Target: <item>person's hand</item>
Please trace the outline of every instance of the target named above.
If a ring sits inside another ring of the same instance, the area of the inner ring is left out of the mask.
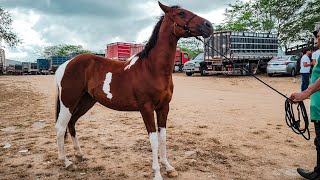
[[[289,98],[291,101],[295,103],[301,101],[305,100],[305,99],[309,97],[305,94],[307,93],[302,92],[300,93],[295,93],[291,94],[290,98]]]

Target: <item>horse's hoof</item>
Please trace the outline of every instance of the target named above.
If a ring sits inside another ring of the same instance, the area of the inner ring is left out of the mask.
[[[76,160],[80,162],[84,160],[83,156],[81,155],[75,155],[76,159]]]
[[[66,165],[66,169],[70,171],[76,170],[77,168],[78,167],[71,162],[70,164]]]
[[[173,170],[167,171],[167,176],[170,178],[178,176],[178,172],[174,169]]]

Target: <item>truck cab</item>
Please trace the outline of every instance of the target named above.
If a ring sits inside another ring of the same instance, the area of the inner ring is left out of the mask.
[[[175,64],[173,72],[175,72],[182,71],[184,64],[190,60],[189,54],[187,52],[183,51],[178,47],[176,50],[175,60]]]

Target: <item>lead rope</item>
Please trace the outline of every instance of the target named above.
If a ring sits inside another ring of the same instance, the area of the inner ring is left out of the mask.
[[[285,104],[285,109],[286,117],[285,115],[286,124],[297,134],[299,134],[303,136],[306,140],[310,140],[310,132],[308,126],[309,126],[309,122],[307,113],[303,101],[299,101],[297,107],[297,119],[296,121],[293,109],[293,104],[292,104],[290,99],[285,95],[269,85],[253,74],[248,70],[243,68],[236,64],[234,64],[242,70],[246,71],[249,75],[253,77],[268,87],[282,96],[286,99]],[[232,62],[235,62],[216,50],[206,43],[203,40],[196,36],[192,36],[194,37],[198,40],[205,44],[205,46],[209,47],[222,56],[228,60]],[[301,126],[301,124],[303,119],[304,125],[305,126]]]

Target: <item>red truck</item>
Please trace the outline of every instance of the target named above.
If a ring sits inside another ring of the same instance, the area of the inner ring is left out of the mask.
[[[127,59],[133,55],[138,53],[143,50],[145,45],[143,44],[128,43],[120,42],[116,42],[114,43],[108,44],[106,48],[106,57],[110,59],[126,60]],[[176,51],[175,64],[174,72],[181,71],[183,71],[182,70],[184,63],[190,60],[189,54],[188,53],[181,50],[181,48],[177,47]]]
[[[177,47],[176,50],[175,63],[174,72],[181,71],[182,71],[183,66],[185,63],[186,62],[190,60],[190,57],[188,53],[181,50],[181,48]]]
[[[108,44],[106,48],[106,57],[110,59],[126,60],[127,59],[133,55],[143,50],[144,46],[144,44],[125,43],[123,42],[116,42],[114,43]]]

